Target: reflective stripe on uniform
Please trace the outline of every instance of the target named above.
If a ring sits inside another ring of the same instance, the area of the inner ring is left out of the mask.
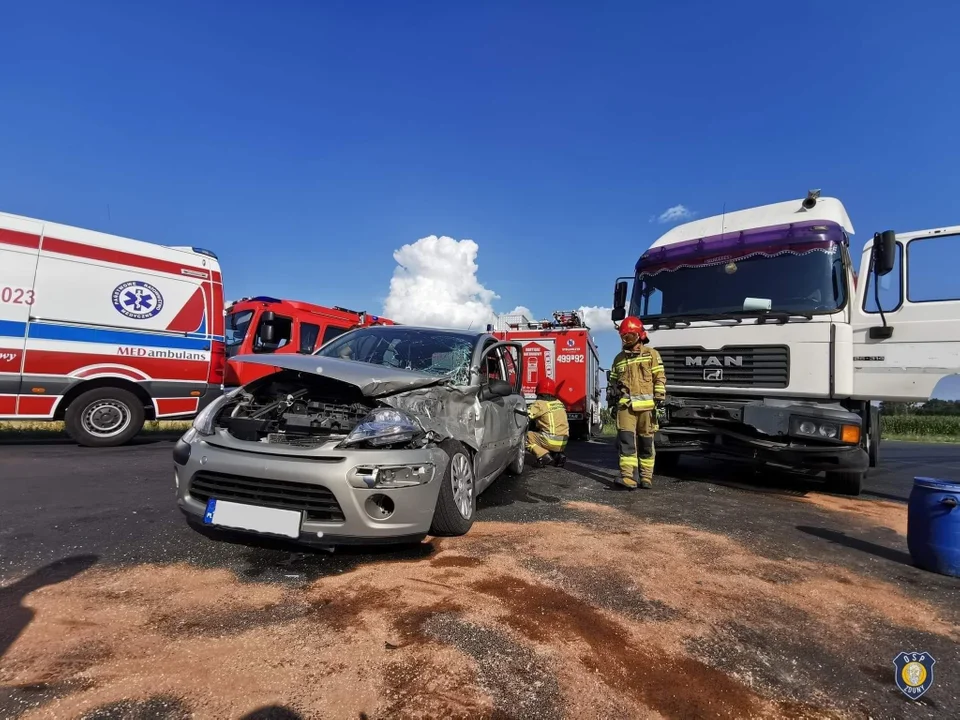
[[[635,411],[640,411],[653,409],[655,405],[654,399],[652,395],[644,394],[639,395],[632,395],[628,397],[621,398],[619,404],[624,407],[628,407]]]

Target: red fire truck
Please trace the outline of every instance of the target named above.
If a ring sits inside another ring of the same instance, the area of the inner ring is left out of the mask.
[[[577,311],[558,311],[553,314],[553,320],[532,321],[521,315],[500,316],[496,325],[487,328],[499,338],[520,342],[523,346],[523,391],[529,404],[536,399],[537,380],[544,376],[554,379],[557,385],[559,398],[567,408],[573,438],[584,439],[600,432],[602,425],[600,416],[599,355],[588,328]]]
[[[393,325],[392,321],[369,314],[336,306],[330,308],[300,301],[279,299],[265,296],[258,296],[233,302],[226,308],[226,352],[228,359],[237,355],[268,353],[291,354],[309,354],[339,335],[353,328],[374,325]],[[223,385],[228,388],[247,383],[270,373],[272,369],[266,366],[228,361]]]

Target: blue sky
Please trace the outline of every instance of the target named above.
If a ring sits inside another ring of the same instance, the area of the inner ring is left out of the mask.
[[[229,296],[266,293],[380,311],[389,291],[396,249],[432,234],[477,242],[478,283],[500,296],[491,303],[501,312],[523,304],[542,316],[557,308],[609,304],[613,279],[629,272],[639,255],[666,227],[650,220],[679,203],[700,216],[800,196],[810,187],[843,199],[857,228],[857,245],[880,229],[910,230],[957,223],[960,67],[954,42],[960,7],[945,3],[657,3],[495,3],[169,2],[156,4],[39,1],[5,7],[0,42],[0,209],[162,243],[208,246],[221,254]],[[605,357],[615,343],[602,339]]]

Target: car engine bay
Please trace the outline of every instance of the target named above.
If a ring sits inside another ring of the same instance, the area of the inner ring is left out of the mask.
[[[329,440],[345,437],[368,415],[375,405],[355,388],[343,383],[318,376],[288,371],[284,371],[249,385],[239,392],[236,399],[225,406],[217,418],[217,424],[239,440],[303,446],[316,446]]]

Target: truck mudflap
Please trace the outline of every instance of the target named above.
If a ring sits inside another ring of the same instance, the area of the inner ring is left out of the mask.
[[[669,421],[658,430],[655,440],[657,453],[688,452],[735,457],[799,470],[866,472],[869,466],[869,456],[860,444],[844,443],[840,441],[843,425],[862,427],[861,416],[838,405],[827,406],[767,399],[755,402],[734,402],[705,400],[671,399],[669,403]],[[821,439],[817,433],[821,427],[837,429],[837,439]]]

